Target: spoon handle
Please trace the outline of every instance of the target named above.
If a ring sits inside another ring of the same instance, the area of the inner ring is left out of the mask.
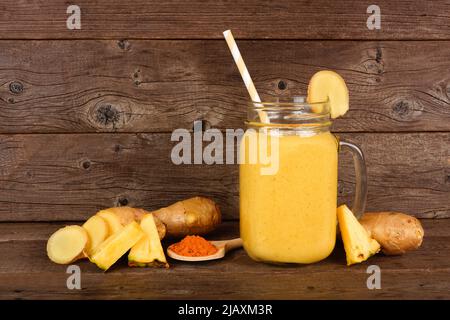
[[[228,240],[225,245],[225,251],[229,251],[234,249],[239,248],[243,246],[243,242],[241,238],[237,238],[229,240]]]

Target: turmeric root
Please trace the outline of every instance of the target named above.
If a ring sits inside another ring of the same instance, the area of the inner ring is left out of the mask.
[[[79,259],[87,257],[86,247],[89,245],[89,238],[86,230],[81,227],[76,225],[72,225],[61,228],[51,235],[47,243],[47,254],[51,261],[60,264],[69,264]]]
[[[147,214],[141,219],[140,226],[145,234],[131,249],[128,258],[128,266],[134,266],[145,267],[147,266],[164,267],[168,268],[169,266],[165,257],[164,251],[162,247],[156,224],[152,214]]]
[[[346,205],[342,205],[337,209],[337,213],[341,235],[344,247],[346,253],[347,265],[350,265],[362,262],[366,260],[371,256],[380,251],[380,244],[375,239],[371,238],[369,234]]]
[[[202,197],[194,197],[189,199],[177,202],[167,207],[151,212],[155,218],[159,219],[166,227],[167,236],[174,237],[182,237],[193,234],[200,235],[205,234],[215,229],[221,222],[221,213],[217,204],[210,199]]]
[[[381,244],[382,252],[387,255],[399,255],[405,253],[406,251],[418,249],[423,241],[424,231],[418,218],[401,213],[395,212],[373,212],[371,213],[366,213],[360,218],[360,222],[371,235],[375,239]]]

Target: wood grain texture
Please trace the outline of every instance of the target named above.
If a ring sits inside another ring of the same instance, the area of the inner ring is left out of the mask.
[[[224,41],[127,41],[124,48],[118,41],[0,41],[0,133],[90,132],[169,132],[176,128],[191,128],[194,120],[204,119],[213,127],[230,128],[243,126],[248,95]],[[333,129],[340,132],[445,131],[450,131],[450,74],[444,70],[450,70],[450,41],[408,42],[312,41],[239,41],[239,45],[261,97],[305,95],[310,77],[319,70],[334,69],[345,78],[349,88],[351,108],[347,115],[335,121]]]
[[[253,262],[242,249],[229,253],[225,259],[198,264],[186,263],[170,260],[171,269],[135,268],[127,268],[126,261],[121,260],[106,274],[87,261],[77,263],[81,269],[81,280],[82,290],[67,290],[66,285],[67,276],[66,266],[56,265],[49,261],[45,252],[45,241],[49,234],[61,226],[60,224],[0,224],[0,234],[23,234],[23,237],[17,236],[7,241],[0,240],[0,253],[3,261],[0,265],[0,299],[87,299],[279,299],[450,299],[450,243],[449,239],[450,219],[437,220],[422,220],[426,235],[421,248],[402,256],[390,257],[380,254],[373,257],[367,262],[349,267],[345,267],[345,255],[342,247],[339,243],[330,257],[317,264],[302,266],[276,266]],[[366,269],[373,263],[381,268],[382,290],[368,290],[366,286],[367,276]],[[211,235],[211,239],[230,238],[238,234],[238,223],[225,223],[222,229]],[[33,227],[36,231],[30,232]]]
[[[170,134],[50,134],[0,135],[0,203],[0,221],[31,221],[84,220],[101,208],[125,204],[150,209],[155,209],[185,198],[197,195],[212,197],[219,203],[226,219],[238,219],[238,165],[174,165],[170,158],[171,149],[177,142],[170,142]],[[450,133],[407,133],[385,134],[359,133],[355,134],[341,134],[340,138],[359,144],[365,153],[368,167],[369,192],[367,211],[397,210],[423,217],[450,217],[450,211],[450,156],[449,151]],[[353,196],[353,165],[349,154],[343,152],[340,164],[340,179],[339,188],[340,202],[351,203]]]
[[[332,1],[320,0],[310,1],[280,0],[275,2],[270,0],[206,1],[140,0],[124,2],[119,0],[103,0],[97,1],[79,0],[75,3],[81,8],[81,30],[67,30],[66,20],[69,16],[66,12],[67,7],[73,3],[60,0],[46,1],[21,1],[12,6],[4,0],[0,5],[0,33],[2,38],[15,39],[60,39],[105,38],[188,39],[221,38],[223,30],[232,29],[239,38],[302,39],[450,39],[449,6],[446,0],[422,1],[404,0],[398,1],[380,0],[375,3],[381,8],[381,30],[368,30],[366,23],[369,16],[367,9],[371,3],[354,0]]]

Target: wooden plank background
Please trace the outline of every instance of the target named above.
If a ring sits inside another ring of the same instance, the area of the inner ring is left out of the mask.
[[[124,204],[152,209],[185,198],[199,194],[212,197],[219,202],[227,219],[238,218],[238,182],[237,165],[173,165],[170,159],[171,148],[175,143],[170,142],[170,134],[154,134],[48,134],[0,135],[0,152],[3,156],[2,165],[0,220],[7,221],[17,220],[28,221],[83,220],[101,208]],[[408,133],[390,134],[354,133],[338,135],[343,139],[359,144],[365,152],[368,166],[369,184],[368,210],[398,210],[412,213],[421,217],[450,217],[449,193],[448,148],[450,141],[450,133]],[[354,184],[353,164],[349,155],[343,154],[341,159],[339,193],[341,202],[352,200]]]
[[[192,128],[193,120],[202,120],[209,126],[222,129],[243,127],[247,94],[222,36],[222,30],[232,28],[259,92],[264,96],[305,94],[309,77],[320,69],[333,69],[343,75],[350,89],[351,109],[347,115],[335,121],[332,129],[343,138],[361,145],[367,157],[369,180],[368,210],[398,210],[429,218],[450,217],[450,5],[447,1],[377,1],[382,11],[382,29],[371,31],[366,28],[367,4],[360,1],[163,1],[78,1],[82,14],[82,29],[71,31],[65,27],[67,2],[51,0],[45,2],[21,1],[12,6],[7,1],[0,1],[0,203],[0,221],[81,221],[101,207],[127,204],[153,209],[196,194],[211,196],[220,203],[226,219],[238,218],[237,166],[174,166],[170,160],[170,132],[176,128]],[[349,155],[343,155],[341,160],[339,193],[341,202],[351,201],[353,190],[353,169]]]
[[[0,32],[3,38],[14,39],[40,39],[121,38],[170,39],[187,39],[222,38],[222,30],[233,29],[237,37],[252,39],[402,39],[406,40],[419,39],[450,39],[449,9],[450,5],[447,0],[420,1],[402,0],[379,0],[375,3],[355,0],[330,1],[326,0],[277,0],[236,0],[232,1],[218,0],[194,0],[190,1],[168,0],[137,0],[133,1],[111,0],[78,0],[74,3],[61,0],[48,0],[44,1],[20,1],[11,5],[9,1],[2,1],[0,9]],[[69,32],[66,28],[66,9],[70,3],[80,5],[82,16],[82,29],[75,32]],[[382,29],[378,31],[368,30],[366,26],[368,15],[366,11],[369,4],[376,4],[381,8],[382,20]]]
[[[202,119],[219,128],[242,127],[245,119],[247,93],[224,40],[182,41],[127,41],[127,47],[122,50],[120,41],[94,41],[90,40],[60,41],[0,41],[0,133],[93,132],[170,132],[175,128],[191,128],[193,120]],[[333,131],[341,132],[450,131],[450,87],[446,70],[450,70],[450,41],[368,41],[239,41],[239,46],[246,60],[260,94],[264,97],[278,95],[305,95],[310,77],[319,70],[326,68],[336,70],[346,79],[350,90],[351,108],[347,115],[335,121]]]

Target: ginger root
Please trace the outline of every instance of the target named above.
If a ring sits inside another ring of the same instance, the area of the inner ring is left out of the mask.
[[[107,221],[110,228],[111,234],[115,233],[120,230],[125,226],[134,221],[139,223],[144,215],[148,214],[149,212],[143,209],[124,206],[122,207],[114,207],[108,208],[100,211],[95,214],[101,217]],[[159,219],[155,219],[155,221],[160,239],[164,239],[166,232],[166,227]]]
[[[172,237],[182,237],[193,234],[200,235],[205,234],[215,229],[221,222],[221,213],[219,207],[213,200],[203,197],[195,197],[177,202],[167,207],[151,212],[155,218],[159,219],[166,227],[167,236]]]
[[[346,253],[347,265],[350,265],[362,262],[366,260],[371,256],[380,251],[380,244],[374,239],[370,235],[358,221],[352,212],[346,205],[342,205],[337,210],[338,220],[345,251]]]
[[[79,259],[87,257],[86,247],[89,245],[89,238],[85,229],[80,226],[72,225],[61,228],[51,235],[47,243],[47,254],[51,261],[60,264],[69,264]]]
[[[420,222],[417,218],[402,213],[394,212],[373,212],[369,213],[365,213],[360,219],[360,222],[369,233],[375,239],[381,244],[382,252],[387,255],[399,255],[404,253],[407,251],[417,249],[422,244],[424,233],[424,231]]]
[[[122,221],[118,215],[113,211],[110,210],[114,208],[108,208],[110,209],[105,209],[100,211],[96,213],[96,215],[102,218],[107,222],[109,230],[109,232],[111,235],[120,231],[123,227]]]

